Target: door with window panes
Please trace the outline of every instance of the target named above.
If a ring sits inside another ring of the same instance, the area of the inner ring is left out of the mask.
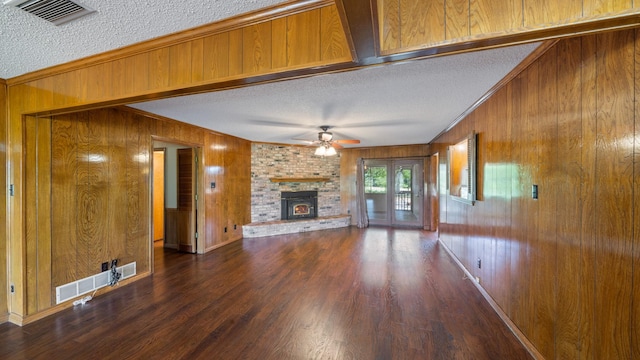
[[[368,218],[371,225],[402,226],[423,227],[423,159],[392,159],[390,160],[365,160],[364,182],[365,186],[365,198]]]

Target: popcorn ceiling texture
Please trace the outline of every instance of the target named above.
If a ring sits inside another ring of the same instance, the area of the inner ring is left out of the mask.
[[[285,2],[281,0],[244,0],[240,1],[220,0],[181,0],[177,1],[161,0],[133,0],[129,1],[77,0],[79,4],[97,11],[96,12],[63,25],[57,26],[17,8],[0,4],[0,78],[6,79],[44,68],[122,47],[164,35],[210,23],[251,11]]]
[[[326,157],[313,156],[315,149],[310,147],[287,146],[268,144],[252,144],[251,167],[251,223],[266,222],[280,220],[281,215],[280,196],[281,191],[303,191],[318,190],[318,217],[340,215],[340,160],[339,156]],[[279,183],[274,183],[269,180],[273,177],[293,177],[297,178],[314,177],[327,177],[331,179],[327,182]]]

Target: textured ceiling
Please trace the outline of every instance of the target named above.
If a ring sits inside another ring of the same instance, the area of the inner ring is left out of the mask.
[[[319,125],[335,126],[334,135],[340,138],[354,138],[363,141],[359,146],[374,146],[427,143],[450,124],[527,56],[537,44],[524,45],[394,64],[334,74],[330,74],[218,92],[134,104],[133,107],[254,141],[300,144],[295,138],[316,139]]]
[[[427,143],[456,119],[528,55],[538,44],[524,45],[367,68],[353,71],[278,82],[204,94],[133,104],[136,108],[253,141],[297,144],[294,138],[316,139],[319,125],[333,125],[336,138],[354,138],[362,141],[359,146],[371,146]],[[0,5],[0,78],[11,78],[25,73],[70,61],[284,2],[277,0],[213,0],[205,1],[191,0],[171,1],[165,0],[123,1],[79,0],[81,4],[97,12],[61,26],[56,26],[14,7]]]

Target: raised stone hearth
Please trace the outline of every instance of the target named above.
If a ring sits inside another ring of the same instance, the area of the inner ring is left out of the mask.
[[[248,238],[287,234],[328,229],[346,227],[350,225],[350,215],[338,215],[334,216],[328,216],[311,219],[297,220],[281,220],[251,223],[243,226],[243,237]]]

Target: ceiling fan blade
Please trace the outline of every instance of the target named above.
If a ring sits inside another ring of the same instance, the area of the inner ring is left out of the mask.
[[[333,140],[334,143],[347,144],[359,144],[360,142],[360,140],[354,139],[340,139],[336,140]]]
[[[332,148],[333,146],[334,148],[340,150],[338,149],[343,149],[343,146],[342,146],[334,141],[332,141],[331,144]]]

